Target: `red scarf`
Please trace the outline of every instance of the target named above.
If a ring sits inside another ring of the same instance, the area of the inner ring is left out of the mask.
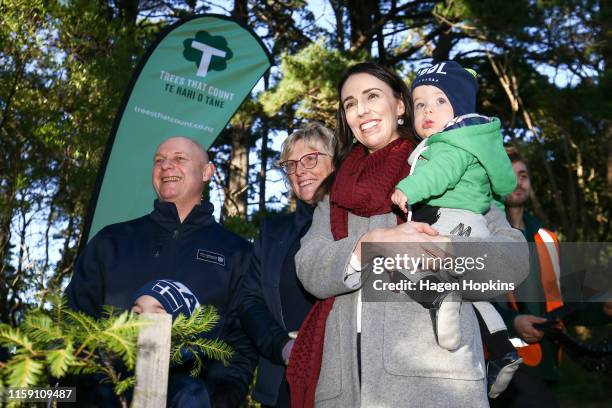
[[[398,182],[409,174],[408,158],[413,149],[413,145],[409,140],[398,139],[370,155],[362,145],[355,146],[338,171],[330,196],[330,218],[332,234],[335,241],[348,237],[348,212],[364,217],[385,214],[392,211],[392,203],[390,198]],[[290,387],[291,403],[292,408],[314,408],[315,393],[322,362],[326,320],[333,306],[334,297],[316,301],[300,328],[299,333],[292,350],[286,374]],[[398,217],[398,224],[402,220]]]

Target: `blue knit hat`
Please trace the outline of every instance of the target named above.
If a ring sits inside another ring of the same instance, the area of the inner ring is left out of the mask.
[[[417,86],[428,85],[435,86],[444,92],[448,98],[452,106],[455,117],[476,112],[476,96],[478,88],[475,71],[466,69],[454,61],[444,61],[429,67],[424,68],[419,70],[416,77],[411,86],[412,92]]]
[[[132,304],[141,296],[146,295],[154,297],[163,306],[167,313],[171,314],[174,320],[181,313],[188,317],[190,317],[196,308],[200,306],[198,300],[191,290],[180,282],[168,279],[162,279],[149,282],[136,291],[133,297]]]

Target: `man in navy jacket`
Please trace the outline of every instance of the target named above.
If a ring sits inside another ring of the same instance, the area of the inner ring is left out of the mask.
[[[217,361],[208,361],[202,377],[214,408],[237,407],[244,401],[257,360],[256,352],[242,330],[237,317],[237,308],[241,300],[238,295],[245,263],[249,261],[251,246],[248,242],[225,229],[214,220],[212,203],[202,200],[203,188],[215,173],[214,165],[208,161],[207,153],[196,141],[182,137],[172,137],[161,144],[155,153],[152,180],[158,198],[151,213],[137,219],[104,227],[90,242],[78,258],[72,279],[66,290],[69,306],[96,317],[101,315],[103,304],[129,310],[134,293],[145,283],[157,279],[171,279],[181,281],[195,292],[201,303],[216,306],[220,316],[219,322],[208,336],[224,340],[233,348],[234,354],[227,368]],[[174,392],[170,378],[169,406],[173,406],[172,396]]]

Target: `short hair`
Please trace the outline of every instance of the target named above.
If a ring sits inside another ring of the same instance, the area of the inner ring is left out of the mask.
[[[329,155],[330,159],[333,159],[334,152],[336,141],[332,131],[320,123],[316,122],[310,122],[289,135],[282,144],[279,163],[287,159],[292,153],[296,143],[302,139],[308,147],[315,148],[317,142],[319,143],[323,152]]]
[[[506,152],[512,163],[517,162],[522,162],[526,164],[524,165],[527,165],[527,161],[521,154],[518,149],[517,149],[513,146],[509,146],[511,147],[506,147]]]
[[[314,145],[316,142],[320,142],[321,150],[329,156],[333,163],[337,140],[332,131],[320,123],[313,121],[303,126],[289,135],[282,144],[280,158],[278,163],[288,159],[292,152],[295,145],[299,140],[303,140],[308,146],[314,149],[319,147]],[[333,172],[324,179],[315,192],[312,200],[316,203],[321,201],[329,189],[329,187],[333,181]],[[294,195],[293,190],[290,194]]]

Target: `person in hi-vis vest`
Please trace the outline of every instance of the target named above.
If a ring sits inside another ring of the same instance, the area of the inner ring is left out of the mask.
[[[495,304],[506,323],[511,337],[518,337],[529,344],[517,351],[524,361],[506,390],[498,399],[490,401],[492,407],[533,407],[542,408],[560,406],[551,389],[559,380],[559,366],[561,355],[559,348],[545,336],[543,331],[537,329],[534,325],[548,321],[543,316],[564,305],[561,293],[561,272],[557,234],[542,226],[541,222],[524,210],[532,193],[531,184],[527,164],[515,148],[507,148],[517,180],[517,186],[514,192],[506,198],[506,210],[509,223],[514,227],[522,231],[528,242],[535,243],[535,250],[530,256],[530,273],[526,280],[513,292],[508,295],[508,302]],[[612,315],[612,302],[603,303],[588,304],[574,321],[583,324],[598,324],[610,319]],[[515,299],[543,299],[539,302],[520,302]]]

